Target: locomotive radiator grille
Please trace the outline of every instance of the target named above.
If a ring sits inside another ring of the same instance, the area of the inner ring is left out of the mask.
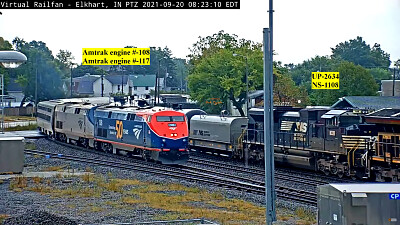
[[[365,150],[368,148],[368,144],[371,138],[372,137],[366,136],[350,136],[344,135],[342,136],[343,148],[350,150],[356,146],[357,146],[357,149],[361,150]]]
[[[280,130],[283,131],[290,131],[292,129],[293,125],[295,122],[291,121],[281,121],[281,126]]]

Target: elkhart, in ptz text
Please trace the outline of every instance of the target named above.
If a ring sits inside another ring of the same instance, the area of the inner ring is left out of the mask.
[[[5,9],[9,8],[12,9],[16,9],[21,8],[19,9],[28,8],[108,8],[108,5],[104,2],[79,1],[77,1],[69,3],[53,1],[0,1],[0,4],[1,8]]]

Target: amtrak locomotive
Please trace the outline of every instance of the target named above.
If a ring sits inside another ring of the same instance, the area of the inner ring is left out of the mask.
[[[183,113],[174,111],[159,107],[140,107],[107,105],[103,103],[97,104],[76,100],[54,100],[38,103],[38,126],[40,131],[60,141],[97,149],[116,154],[141,156],[146,160],[152,160],[166,164],[185,164],[189,157],[187,145],[188,141],[188,128],[186,118]]]

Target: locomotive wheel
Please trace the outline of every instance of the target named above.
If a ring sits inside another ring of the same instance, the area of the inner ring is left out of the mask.
[[[106,152],[111,153],[113,152],[112,145],[108,143],[101,143],[101,149]]]
[[[65,142],[66,143],[67,142],[67,138],[66,135],[61,133],[59,136],[59,138],[61,142]]]
[[[80,141],[82,146],[86,148],[88,148],[89,145],[88,140],[89,139],[81,138]]]
[[[149,158],[145,150],[142,150],[142,157],[144,160],[144,161],[148,162],[149,160]]]
[[[344,174],[344,172],[340,169],[338,169],[337,174],[339,178],[343,178]]]
[[[333,174],[337,174],[338,170],[336,166],[332,166],[331,168],[330,166],[330,172]]]

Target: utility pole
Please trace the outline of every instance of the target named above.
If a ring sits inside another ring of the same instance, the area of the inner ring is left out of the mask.
[[[393,71],[393,79],[392,92],[392,96],[395,96],[395,81],[396,69],[394,66]]]
[[[273,0],[269,0],[269,29],[264,28],[264,72],[264,145],[265,167],[265,182],[266,214],[266,225],[272,225],[272,221],[276,221],[276,217],[275,202],[276,197],[274,181],[274,175],[275,171],[274,166],[274,159],[273,114]]]
[[[101,78],[101,97],[104,97],[104,76],[102,73]]]

